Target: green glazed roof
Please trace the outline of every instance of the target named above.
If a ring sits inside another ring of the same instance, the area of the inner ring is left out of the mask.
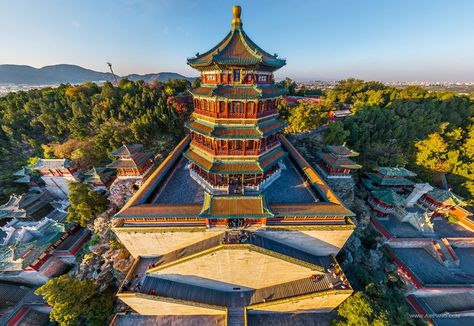
[[[371,191],[372,196],[374,197],[378,200],[386,204],[393,206],[400,206],[404,205],[405,201],[405,198],[399,195],[395,192],[392,190],[375,190]]]
[[[463,198],[455,194],[449,190],[445,190],[437,188],[436,188],[426,193],[427,196],[436,201],[440,203],[442,203],[449,206],[465,206],[466,204]]]

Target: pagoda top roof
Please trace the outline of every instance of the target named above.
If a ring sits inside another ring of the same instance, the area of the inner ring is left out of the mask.
[[[378,200],[386,204],[393,206],[400,206],[404,205],[405,201],[405,198],[399,195],[395,192],[392,190],[388,190],[384,189],[382,190],[375,190],[371,191],[371,194]]]
[[[390,177],[413,177],[417,175],[417,174],[410,171],[405,168],[393,167],[379,167],[375,169],[378,173]]]
[[[139,144],[123,144],[122,146],[115,150],[110,153],[110,155],[115,156],[129,156],[139,151],[143,148],[143,145]]]
[[[465,206],[466,204],[463,198],[455,194],[449,190],[439,189],[440,188],[436,188],[426,193],[426,196],[440,203],[451,206]]]
[[[242,23],[240,17],[240,6],[234,6],[233,11],[233,16],[232,29],[223,40],[211,49],[203,54],[197,53],[195,57],[187,60],[190,66],[197,69],[207,67],[215,64],[222,65],[256,66],[257,65],[266,66],[275,70],[281,68],[286,64],[286,60],[278,58],[276,54],[272,55],[262,49],[252,41],[242,29]]]
[[[234,85],[219,85],[215,87],[200,87],[190,90],[190,93],[196,96],[215,97],[227,99],[254,99],[271,98],[278,97],[285,94],[285,90],[274,85],[267,86],[247,85],[236,86]]]
[[[338,145],[340,146],[334,145],[327,145],[326,148],[329,152],[340,156],[353,157],[357,156],[360,154],[359,153],[354,151],[347,147],[343,145]]]

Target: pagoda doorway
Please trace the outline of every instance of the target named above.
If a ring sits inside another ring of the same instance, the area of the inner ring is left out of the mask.
[[[232,194],[243,194],[243,190],[242,177],[238,175],[230,175],[229,178],[229,193]]]
[[[235,229],[243,227],[244,224],[242,219],[228,219],[228,228],[232,228]]]

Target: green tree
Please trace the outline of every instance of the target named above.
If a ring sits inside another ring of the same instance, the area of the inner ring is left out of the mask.
[[[373,306],[373,302],[362,292],[357,292],[350,297],[339,306],[338,310],[338,314],[346,320],[333,323],[336,325],[359,325],[376,326],[389,325],[387,318],[382,314],[377,314]]]
[[[61,325],[76,325],[80,324],[95,325],[103,325],[108,317],[112,313],[113,305],[113,297],[111,293],[99,293],[98,288],[93,282],[87,279],[81,281],[66,274],[50,280],[35,291],[35,294],[43,296],[44,300],[53,308],[50,314],[50,320],[57,322]]]
[[[309,131],[322,125],[329,120],[328,113],[329,109],[322,105],[315,105],[309,102],[302,102],[295,107],[290,110],[288,120],[287,118],[288,125],[285,129],[285,132],[294,133]]]
[[[78,222],[81,226],[85,227],[90,220],[107,209],[108,201],[106,196],[93,190],[92,186],[84,183],[76,182],[71,182],[68,184],[69,190],[68,199],[70,203],[70,206],[68,210],[67,220],[71,222]]]
[[[350,135],[350,131],[344,129],[343,123],[339,122],[330,123],[324,137],[324,141],[326,144],[335,145],[340,145],[344,143],[349,135]]]
[[[285,79],[277,84],[278,85],[286,90],[287,94],[290,95],[296,95],[296,83],[291,79],[287,77]]]

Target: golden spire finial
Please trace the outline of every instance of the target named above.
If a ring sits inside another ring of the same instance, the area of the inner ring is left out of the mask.
[[[242,27],[242,23],[240,18],[241,14],[241,7],[236,5],[234,5],[232,9],[233,15],[232,25],[232,29],[239,29]]]

